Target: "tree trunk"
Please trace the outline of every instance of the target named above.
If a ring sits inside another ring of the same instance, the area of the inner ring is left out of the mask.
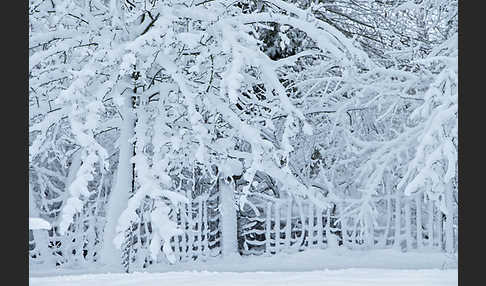
[[[447,211],[445,221],[445,240],[446,252],[449,253],[453,253],[454,251],[454,241],[453,219],[454,214],[453,205],[453,197],[452,190],[453,192],[452,186],[448,186],[446,192],[445,200]]]
[[[237,215],[235,206],[234,195],[234,191],[231,183],[227,183],[225,179],[220,179],[219,186],[221,203],[219,208],[221,213],[222,231],[222,255],[224,258],[238,256],[237,235]]]
[[[114,267],[121,267],[121,250],[117,249],[114,243],[114,239],[116,235],[116,228],[118,224],[118,219],[126,207],[132,188],[132,164],[130,161],[133,154],[133,143],[130,141],[134,134],[135,117],[131,109],[131,98],[127,96],[125,103],[121,109],[123,120],[119,142],[119,161],[114,186],[111,190],[106,208],[106,223],[104,233],[102,249],[100,255],[100,259],[103,264]]]

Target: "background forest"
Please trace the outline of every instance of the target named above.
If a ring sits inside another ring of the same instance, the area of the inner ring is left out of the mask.
[[[108,266],[130,272],[143,270],[158,264],[173,264],[241,256],[299,252],[311,248],[343,248],[359,250],[394,248],[401,251],[431,249],[453,255],[457,254],[458,212],[457,132],[458,112],[457,40],[458,24],[457,0],[230,0],[29,0],[29,263],[31,268]]]

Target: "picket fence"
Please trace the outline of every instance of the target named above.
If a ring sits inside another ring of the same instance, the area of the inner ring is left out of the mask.
[[[376,198],[373,204],[379,207],[377,224],[366,222],[366,214],[360,213],[359,200],[345,200],[332,203],[327,207],[318,206],[309,200],[297,198],[282,199],[255,197],[253,202],[262,207],[259,215],[245,216],[240,213],[238,217],[238,242],[240,255],[273,255],[280,252],[293,252],[302,251],[308,248],[325,248],[341,246],[351,249],[388,248],[392,247],[407,251],[414,249],[430,248],[445,251],[448,238],[453,238],[453,251],[457,251],[457,211],[452,214],[454,222],[452,229],[446,227],[446,217],[435,203],[431,201],[425,202],[422,193],[409,197],[387,196]],[[178,264],[198,260],[204,260],[221,255],[221,218],[217,208],[220,200],[217,193],[201,195],[193,199],[189,204],[181,205],[175,217],[180,228],[184,229],[184,234],[173,238],[170,243]],[[41,247],[45,253],[49,249],[38,242],[49,240],[45,231],[37,231],[30,236],[31,247],[30,252],[32,261],[41,259],[32,257]],[[149,224],[140,225],[137,229],[146,228],[139,232],[139,252],[148,258]],[[159,262],[168,261],[161,254]]]
[[[352,249],[383,248],[395,247],[405,251],[414,249],[433,248],[446,251],[447,239],[452,238],[453,251],[457,251],[457,211],[452,214],[454,222],[452,229],[445,226],[446,217],[439,208],[437,204],[431,201],[425,202],[423,194],[417,194],[409,197],[387,196],[376,198],[373,203],[377,206],[381,206],[376,225],[370,220],[365,222],[367,214],[360,214],[358,200],[344,200],[332,203],[328,208],[319,207],[310,201],[292,198],[284,200],[267,200],[265,211],[259,216],[240,219],[243,223],[240,229],[243,243],[241,250],[242,254],[269,255],[284,251],[288,252],[301,251],[307,248],[324,248],[342,246]],[[449,236],[446,232],[452,232]]]

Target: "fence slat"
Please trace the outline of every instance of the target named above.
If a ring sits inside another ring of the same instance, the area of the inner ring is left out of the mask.
[[[280,236],[281,232],[280,217],[280,204],[276,202],[274,205],[275,217],[275,249],[277,253],[280,252]]]
[[[407,251],[412,248],[412,243],[411,224],[411,209],[410,204],[411,199],[407,199],[406,201],[405,199],[405,238]]]
[[[422,195],[423,194],[419,193],[416,198],[416,233],[417,249],[421,249],[423,247],[422,232]]]
[[[197,204],[198,202],[198,208],[196,224],[197,222],[197,238],[198,236],[197,245],[197,255],[198,259],[202,257],[202,248],[203,244],[202,241],[203,229],[202,224],[203,220],[202,215],[203,211],[202,210],[202,203],[203,205],[202,197],[198,197]]]
[[[401,209],[401,202],[399,197],[397,196],[395,200],[395,232],[394,247],[398,249],[402,248],[401,247]]]
[[[314,223],[314,212],[313,205],[310,201],[308,204],[308,246],[311,247],[313,246],[314,238],[314,231],[313,227]]]
[[[443,245],[443,224],[442,213],[438,207],[436,205],[434,208],[435,215],[436,233],[437,235],[435,236],[436,240],[436,246],[441,249],[443,248],[442,243]]]
[[[428,246],[432,248],[434,245],[434,206],[433,201],[429,200],[428,203],[428,222],[427,226],[428,242]]]
[[[329,247],[329,240],[331,239],[330,236],[331,236],[330,225],[331,219],[330,221],[331,215],[330,213],[331,209],[329,206],[326,211],[326,219],[325,230],[326,242],[326,246]]]
[[[271,248],[270,244],[271,238],[271,212],[272,206],[271,202],[268,202],[266,207],[266,211],[265,232],[265,254],[266,252],[269,256],[271,253]]]
[[[340,218],[341,230],[342,238],[342,242],[345,247],[349,247],[347,220],[348,219],[344,216],[345,204],[346,203],[342,202],[338,205],[339,216]]]
[[[201,201],[201,202],[203,209],[203,214],[202,218],[203,222],[202,224],[203,228],[203,232],[202,235],[204,236],[203,245],[203,253],[204,257],[208,257],[209,255],[209,245],[208,241],[209,237],[208,238],[209,231],[208,214],[207,205],[207,201]]]
[[[323,234],[323,209],[320,207],[316,209],[317,223],[316,222],[317,232],[317,247],[322,248],[323,248],[323,239],[324,241]]]
[[[292,201],[291,197],[289,197],[287,205],[286,227],[285,230],[285,246],[288,248],[290,248],[291,244],[291,240],[292,222],[292,216],[291,218],[292,210]]]
[[[181,260],[182,260],[186,259],[188,255],[187,240],[187,223],[186,225],[187,219],[186,220],[187,211],[186,213],[187,208],[187,204],[181,204],[179,208],[180,215],[181,221],[181,226],[180,226],[183,231],[181,244],[182,250]]]

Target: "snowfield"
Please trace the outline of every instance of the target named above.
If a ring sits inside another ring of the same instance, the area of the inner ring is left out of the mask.
[[[343,270],[328,270],[305,272],[245,272],[241,273],[229,272],[179,272],[157,273],[109,274],[98,274],[46,277],[33,277],[29,279],[29,286],[83,286],[87,285],[92,286],[98,285],[107,286],[135,285],[146,286],[158,286],[162,285],[173,286],[220,286],[230,286],[288,285],[311,286],[315,285],[338,286],[395,286],[399,285],[408,286],[439,286],[458,285],[457,269],[440,270],[436,269],[420,270],[366,269],[347,269]]]
[[[159,264],[148,268],[148,272],[120,273],[122,269],[110,269],[100,265],[96,268],[86,269],[73,266],[67,269],[42,269],[30,267],[30,286],[37,286],[86,285],[93,286],[97,285],[106,286],[133,285],[148,286],[157,285],[176,286],[193,285],[224,286],[243,285],[247,286],[270,285],[290,285],[309,286],[314,285],[337,286],[386,286],[404,285],[411,286],[438,286],[457,285],[457,258],[429,250],[416,251],[404,253],[393,249],[360,251],[356,250],[349,250],[341,247],[334,249],[310,249],[304,252],[274,255],[269,257],[259,256],[221,258],[170,265]]]
[[[402,252],[394,249],[350,250],[342,247],[331,249],[309,249],[303,252],[291,253],[283,253],[271,256],[245,256],[226,258],[218,257],[210,259],[170,265],[162,263],[148,267],[147,272],[153,273],[186,272],[196,271],[203,272],[304,272],[320,271],[324,269],[335,270],[362,268],[384,269],[412,270],[452,269],[456,271],[458,266],[457,257],[432,250],[426,249],[419,251]],[[97,265],[86,268],[81,265],[66,267],[61,269],[40,265],[31,265],[29,271],[30,277],[45,277],[65,275],[97,274],[112,273],[124,273],[123,269]]]

